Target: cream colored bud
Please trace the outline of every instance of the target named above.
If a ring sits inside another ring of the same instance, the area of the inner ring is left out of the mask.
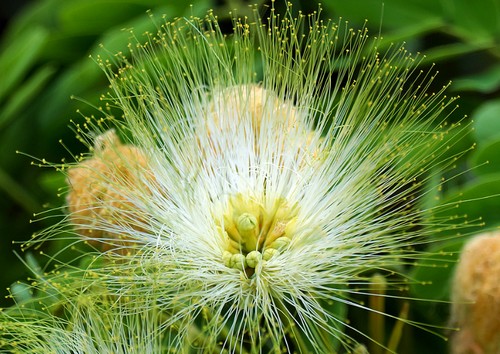
[[[238,120],[243,120],[247,114],[251,119],[251,123],[257,135],[260,130],[266,116],[271,114],[276,120],[285,124],[290,130],[297,122],[297,110],[293,103],[280,99],[272,90],[268,90],[259,85],[253,84],[248,85],[238,85],[214,92],[210,106],[209,112],[213,115],[213,120],[218,124],[220,129],[227,129],[229,122],[224,122],[223,115],[232,114],[237,114]]]

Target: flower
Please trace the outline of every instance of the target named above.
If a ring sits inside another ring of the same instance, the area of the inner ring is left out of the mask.
[[[434,77],[416,69],[418,61],[403,48],[392,48],[383,56],[369,40],[365,29],[357,31],[320,19],[319,14],[280,17],[271,10],[270,22],[235,20],[233,36],[224,36],[213,13],[204,18],[178,19],[160,26],[157,33],[147,33],[144,41],[130,46],[131,60],[125,54],[95,59],[109,77],[111,92],[101,100],[124,111],[122,119],[107,118],[127,141],[123,146],[99,119],[94,128],[110,138],[94,150],[94,156],[68,170],[70,219],[85,240],[112,245],[117,243],[126,253],[103,249],[105,262],[80,280],[89,282],[85,289],[104,288],[115,298],[155,299],[140,303],[145,314],[155,308],[163,314],[157,334],[171,351],[183,353],[196,348],[206,353],[307,352],[330,353],[355,344],[345,330],[357,331],[345,321],[346,306],[363,307],[351,298],[366,286],[373,271],[397,272],[401,265],[419,255],[412,247],[426,240],[428,231],[422,220],[429,211],[415,206],[428,169],[444,159],[444,150],[436,150],[451,127],[445,124],[447,106],[455,100],[440,92],[426,93]]]

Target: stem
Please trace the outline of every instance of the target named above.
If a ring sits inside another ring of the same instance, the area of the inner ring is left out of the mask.
[[[409,303],[405,302],[403,305],[401,310],[399,314],[399,319],[396,323],[392,331],[387,348],[386,354],[395,353],[399,344],[402,334],[404,323],[405,322],[401,320],[405,320],[408,318],[409,308]]]
[[[304,340],[300,331],[295,329],[295,321],[291,318],[288,310],[281,300],[277,300],[278,308],[280,311],[280,313],[284,315],[287,323],[290,330],[291,335],[290,336],[294,343],[300,353],[308,353],[309,349],[307,345]]]
[[[369,334],[372,340],[369,345],[371,354],[383,354],[383,347],[385,340],[385,319],[383,315],[385,311],[385,295],[387,284],[385,277],[379,274],[374,274],[371,279],[370,286],[370,291],[373,295],[369,297],[369,306],[371,310],[369,314]]]

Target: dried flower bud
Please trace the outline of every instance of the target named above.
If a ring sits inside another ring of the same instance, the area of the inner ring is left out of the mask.
[[[140,230],[143,220],[132,201],[133,191],[147,189],[144,179],[146,175],[144,172],[147,166],[147,160],[143,151],[136,147],[122,144],[114,131],[109,131],[96,139],[93,157],[82,162],[68,171],[68,182],[70,189],[67,199],[71,220],[78,232],[92,244],[101,246],[104,251],[124,243],[116,240],[128,240],[128,236],[117,231],[116,226],[120,225],[122,229]]]
[[[459,332],[454,334],[452,344],[452,354],[495,354],[500,352],[500,233],[485,233],[474,238],[463,249],[460,260],[457,266],[454,278],[452,300],[452,324],[458,326]]]
[[[266,115],[272,115],[274,124],[284,124],[291,129],[297,122],[297,111],[293,104],[279,99],[272,91],[264,89],[262,86],[255,84],[249,85],[242,85],[230,87],[213,94],[212,100],[210,108],[210,113],[215,115],[211,122],[221,125],[217,128],[228,128],[232,123],[244,121],[246,114],[250,119],[255,133],[259,135],[263,120],[267,120]]]

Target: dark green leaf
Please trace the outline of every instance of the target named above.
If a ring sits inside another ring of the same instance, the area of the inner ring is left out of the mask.
[[[478,52],[484,50],[490,49],[494,46],[490,43],[479,43],[457,42],[458,43],[453,43],[439,46],[425,51],[425,57],[422,62],[423,64],[427,63],[429,64],[438,62],[461,56],[467,54]]]
[[[446,13],[450,16],[453,23],[454,31],[466,40],[471,42],[486,41],[493,44],[495,39],[500,36],[500,4],[498,0],[482,0],[478,2],[467,0],[455,0],[451,2],[444,2]]]
[[[331,0],[323,3],[324,8],[336,15],[353,22],[358,25],[363,24],[366,19],[370,21],[369,26],[373,28],[378,28],[381,26],[387,29],[396,29],[400,30],[404,28],[416,26],[421,22],[440,21],[442,9],[439,2],[427,0],[409,0],[405,1],[393,0],[371,0],[357,1]]]
[[[500,174],[489,174],[480,178],[464,187],[455,191],[448,193],[441,201],[438,207],[434,213],[434,219],[429,221],[439,224],[435,229],[434,235],[436,241],[448,237],[455,237],[461,235],[477,233],[484,231],[486,227],[488,229],[500,224]]]
[[[47,82],[55,72],[55,68],[49,66],[45,66],[36,71],[33,75],[28,78],[26,82],[13,92],[10,98],[3,109],[0,113],[0,129],[11,120],[16,118],[16,116],[24,107],[29,106],[32,101],[36,100],[36,97],[40,91],[44,88]]]
[[[0,190],[2,190],[13,200],[21,206],[30,213],[32,213],[39,209],[39,203],[31,194],[24,185],[21,184],[11,176],[7,172],[0,168]]]
[[[452,88],[455,91],[476,91],[482,93],[491,93],[500,88],[500,65],[497,65],[479,74],[458,79],[454,81]]]
[[[48,195],[56,195],[60,193],[62,187],[66,186],[66,178],[64,174],[59,171],[51,170],[53,171],[46,172],[41,175],[39,179],[39,184],[42,189],[46,191]]]
[[[61,4],[58,12],[62,31],[71,34],[86,35],[90,34],[97,35],[108,29],[121,24],[129,19],[141,14],[144,14],[149,7],[146,2],[130,1],[104,0],[79,0]]]
[[[48,33],[44,28],[38,27],[32,27],[30,30],[25,32],[21,37],[10,43],[0,57],[0,71],[2,74],[2,83],[0,86],[0,102],[15,89],[15,86],[20,82],[37,59],[38,54],[44,45],[48,37]]]
[[[421,261],[417,262],[410,273],[410,278],[416,281],[410,287],[410,292],[413,297],[420,299],[425,299],[444,300],[449,298],[449,294],[451,282],[451,278],[456,260],[458,259],[458,255],[465,241],[464,237],[459,239],[450,240],[428,250],[429,258]]]

